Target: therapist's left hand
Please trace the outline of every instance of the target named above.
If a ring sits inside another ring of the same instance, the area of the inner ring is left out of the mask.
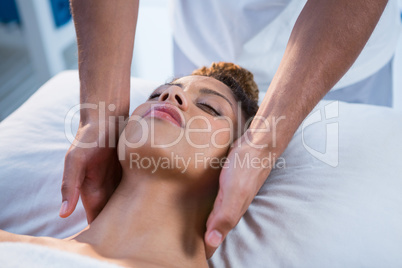
[[[210,258],[225,238],[229,231],[235,227],[248,208],[254,198],[270,173],[273,163],[263,163],[258,164],[259,160],[267,159],[269,152],[268,148],[261,149],[257,149],[248,142],[244,134],[240,139],[236,141],[229,153],[227,161],[222,169],[219,180],[219,190],[216,198],[213,209],[209,216],[206,226],[207,228],[204,239],[205,243],[207,258]],[[251,161],[256,158],[255,162]]]

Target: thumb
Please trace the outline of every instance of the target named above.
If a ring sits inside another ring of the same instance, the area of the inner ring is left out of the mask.
[[[207,223],[207,230],[204,237],[205,243],[206,254],[208,259],[211,258],[214,253],[223,241],[229,232],[231,230],[236,226],[240,219],[242,215],[241,211],[238,209],[242,207],[239,203],[234,200],[230,200],[228,195],[225,200],[222,190],[220,190],[215,201],[214,207],[208,218]]]
[[[85,175],[84,170],[81,163],[75,163],[74,165],[67,155],[66,156],[63,175],[63,179],[61,188],[62,198],[62,204],[59,212],[59,216],[63,218],[70,216],[75,209],[79,198],[80,192],[80,187]]]

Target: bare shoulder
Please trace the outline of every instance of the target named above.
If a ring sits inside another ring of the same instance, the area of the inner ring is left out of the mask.
[[[69,243],[65,242],[68,242],[63,240],[49,237],[38,237],[27,235],[23,235],[11,233],[3,230],[0,230],[0,242],[18,242],[34,244],[59,248]]]
[[[0,242],[18,242],[34,244],[52,247],[57,248],[61,248],[65,247],[69,244],[68,241],[66,241],[59,239],[48,237],[37,237],[33,236],[25,235],[14,234],[3,230],[0,230]]]
[[[98,260],[115,264],[125,267],[129,264],[129,267],[161,267],[159,266],[153,266],[148,263],[147,266],[137,266],[140,261],[136,261],[135,263],[132,263],[127,260],[123,259],[117,259],[109,258],[105,257],[100,254],[89,244],[83,243],[68,239],[60,239],[48,237],[37,237],[26,235],[20,235],[11,233],[6,231],[0,230],[0,242],[17,242],[33,244],[68,252],[93,258]]]
[[[30,238],[29,236],[23,235],[14,234],[3,230],[0,230],[0,242],[29,242]]]
[[[71,252],[83,255],[92,256],[90,249],[85,243],[77,243],[73,241],[60,239],[49,237],[38,237],[26,235],[20,235],[11,233],[6,231],[0,230],[0,242],[16,242],[25,243],[43,246],[54,249]]]
[[[0,230],[0,242],[16,242],[32,244],[47,247],[51,249],[54,249],[68,252],[86,256],[94,258],[99,260],[106,261],[118,264],[121,264],[122,262],[118,260],[113,260],[105,258],[98,254],[89,244],[83,243],[68,239],[61,239],[49,237],[38,237],[26,235],[20,235],[11,233],[6,231]]]

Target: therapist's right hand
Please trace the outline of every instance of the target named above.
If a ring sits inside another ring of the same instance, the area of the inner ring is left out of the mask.
[[[88,223],[91,223],[97,216],[103,208],[121,180],[122,169],[117,156],[117,146],[108,146],[109,134],[100,132],[98,123],[91,124],[91,123],[85,125],[81,123],[77,132],[74,142],[69,149],[65,157],[63,180],[61,189],[62,195],[62,203],[59,215],[64,218],[70,216],[75,209],[80,195],[84,207],[86,212]],[[96,146],[86,146],[91,148],[83,148],[80,143],[91,144],[95,144],[96,141]],[[98,146],[103,144],[107,146]]]

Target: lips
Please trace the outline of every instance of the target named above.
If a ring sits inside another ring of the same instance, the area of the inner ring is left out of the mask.
[[[149,116],[158,118],[169,121],[174,124],[180,127],[183,127],[183,123],[184,121],[181,114],[176,106],[166,103],[162,104],[151,105],[153,106],[147,111],[143,117]]]

